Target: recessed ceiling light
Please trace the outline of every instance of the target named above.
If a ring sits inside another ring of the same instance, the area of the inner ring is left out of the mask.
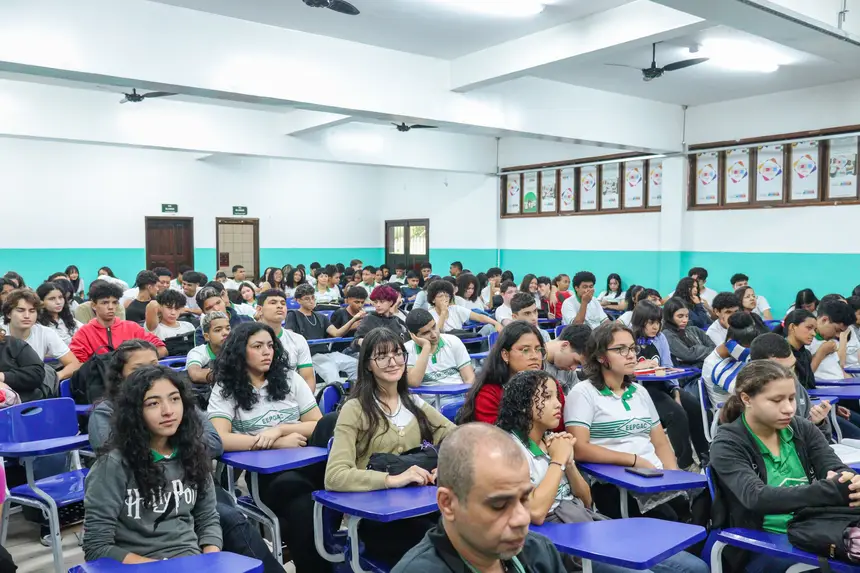
[[[545,9],[545,2],[540,0],[430,0],[433,2],[449,9],[465,12],[470,12],[494,16],[511,17],[525,17],[537,15]]]
[[[764,73],[771,73],[777,71],[781,65],[790,63],[789,59],[771,48],[745,40],[721,39],[705,40],[695,55],[710,58],[710,63],[728,70]],[[691,49],[689,53],[695,53]]]

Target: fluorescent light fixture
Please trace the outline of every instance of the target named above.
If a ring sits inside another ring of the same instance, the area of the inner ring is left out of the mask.
[[[788,58],[769,47],[744,40],[724,39],[712,39],[704,41],[700,50],[696,52],[691,51],[691,55],[710,58],[710,63],[731,71],[766,73],[773,73],[781,66],[791,62]]]
[[[546,2],[539,0],[430,0],[438,5],[457,11],[478,13],[492,16],[511,17],[527,17],[537,15],[544,10]]]

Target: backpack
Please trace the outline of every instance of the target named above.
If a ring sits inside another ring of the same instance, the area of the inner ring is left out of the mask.
[[[168,356],[186,356],[195,346],[195,337],[196,331],[191,331],[187,333],[179,336],[170,337],[163,340],[168,352]]]
[[[802,509],[796,512],[787,527],[788,539],[793,547],[819,555],[819,565],[823,573],[830,573],[831,569],[827,560],[833,559],[845,562],[851,561],[846,544],[846,529],[860,526],[860,508],[853,508],[847,507],[810,507]]]
[[[109,382],[109,366],[115,352],[110,331],[108,329],[108,345],[97,348],[94,353],[73,375],[70,380],[70,391],[76,404],[86,405],[94,403],[105,396]],[[109,351],[99,355],[98,351],[106,348]]]

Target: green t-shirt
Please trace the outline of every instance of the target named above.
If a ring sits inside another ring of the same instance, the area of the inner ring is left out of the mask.
[[[752,431],[746,421],[745,416],[742,416],[744,424],[757,443],[764,460],[767,477],[767,485],[771,487],[795,487],[809,484],[808,478],[798,456],[794,443],[793,431],[790,426],[779,431],[780,445],[780,453],[778,457],[774,456],[768,448]],[[789,514],[773,514],[764,516],[763,529],[770,532],[787,533],[787,525],[793,515]]]

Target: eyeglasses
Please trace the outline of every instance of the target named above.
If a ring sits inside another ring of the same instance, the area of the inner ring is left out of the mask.
[[[389,354],[373,357],[373,360],[379,368],[383,368],[389,366],[393,360],[394,364],[399,366],[404,364],[406,360],[406,354],[399,351],[393,354]]]
[[[546,351],[544,347],[537,347],[533,348],[529,347],[524,347],[522,348],[512,348],[511,351],[513,353],[515,352],[521,354],[525,358],[532,356],[546,357]]]
[[[628,357],[631,353],[637,356],[641,349],[640,345],[632,345],[630,346],[621,346],[608,348],[607,351],[614,352],[623,357]]]

